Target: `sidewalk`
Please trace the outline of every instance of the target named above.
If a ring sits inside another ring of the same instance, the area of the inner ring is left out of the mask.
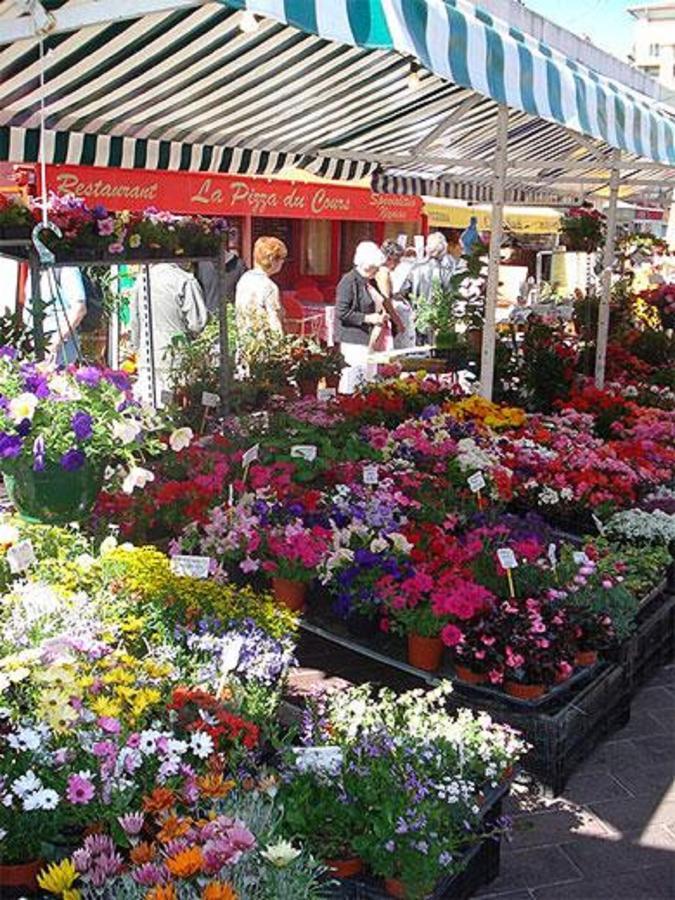
[[[528,793],[526,788],[515,785],[504,811],[513,817],[513,838],[502,844],[501,876],[480,892],[481,900],[661,900],[675,900],[675,663],[661,669],[633,700],[630,724],[611,735],[573,775],[561,797],[546,800]],[[337,687],[348,684],[350,666],[359,665],[359,683],[369,679],[377,683],[382,667],[335,647],[328,660],[324,648],[305,635],[300,643],[300,661],[307,666],[292,673],[291,692],[300,694],[323,685]],[[387,679],[398,691],[420,686],[418,680],[401,673]]]

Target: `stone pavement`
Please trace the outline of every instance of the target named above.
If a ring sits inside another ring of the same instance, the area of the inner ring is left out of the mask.
[[[513,833],[510,841],[502,843],[501,876],[480,892],[481,900],[662,900],[675,900],[675,663],[661,669],[633,700],[629,724],[600,745],[571,778],[562,797],[547,799],[532,795],[525,786],[515,785],[503,811],[513,817]],[[303,635],[300,645],[300,662],[309,667],[294,672],[290,691],[301,694],[320,685],[337,685],[350,676],[349,664],[359,666],[359,676],[351,681],[377,680],[382,667],[337,648],[326,661],[325,649]],[[401,674],[396,676],[398,690],[420,685],[418,681]]]
[[[514,817],[512,841],[502,844],[501,876],[480,892],[481,900],[617,900],[656,900],[675,897],[675,664],[662,668],[633,700],[630,722],[625,728],[612,734],[572,776],[563,795],[550,801],[534,797],[516,785],[505,810]]]

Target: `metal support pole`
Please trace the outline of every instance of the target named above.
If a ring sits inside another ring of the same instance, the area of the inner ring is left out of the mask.
[[[612,275],[611,269],[615,252],[614,246],[616,233],[617,215],[617,205],[620,181],[620,169],[618,164],[620,160],[621,152],[616,150],[612,154],[613,167],[611,171],[609,199],[605,244],[603,254],[603,269],[601,279],[601,294],[599,308],[595,364],[595,384],[598,389],[603,389],[605,381],[606,355],[609,334]]]
[[[492,213],[486,294],[481,357],[480,394],[488,400],[492,398],[494,374],[496,321],[496,307],[499,283],[499,269],[501,245],[503,236],[503,217],[507,163],[508,122],[509,118],[508,107],[500,105],[498,113],[494,171]]]
[[[46,341],[44,331],[45,307],[41,289],[41,266],[37,254],[30,252],[28,261],[30,276],[31,291],[30,306],[32,317],[33,339],[35,350],[36,359],[40,361],[45,358],[46,350]]]
[[[229,414],[230,406],[230,368],[228,322],[228,302],[224,295],[225,255],[226,248],[224,242],[220,248],[217,264],[217,279],[219,304],[218,308],[219,318],[219,378],[220,412],[223,417]]]
[[[145,328],[145,334],[149,368],[149,390],[150,396],[149,401],[153,408],[157,408],[159,398],[157,388],[157,375],[155,361],[154,336],[154,329],[152,305],[150,269],[148,263],[143,263],[142,267],[144,288],[145,309],[140,311],[142,318],[141,329]]]

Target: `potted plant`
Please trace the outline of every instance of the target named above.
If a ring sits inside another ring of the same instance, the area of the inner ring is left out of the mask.
[[[433,577],[419,568],[409,577],[397,583],[389,574],[380,581],[379,589],[387,604],[391,631],[406,636],[408,662],[415,667],[428,671],[436,671],[440,665],[445,646],[441,637],[441,632],[450,619],[436,611],[431,598],[435,584]]]
[[[302,519],[296,518],[285,523],[269,527],[264,537],[264,556],[263,569],[271,575],[274,594],[278,601],[294,611],[302,611],[305,606],[309,584],[318,574],[319,568],[323,563],[331,548],[332,531],[319,525],[309,527],[304,524]]]
[[[153,452],[160,450],[160,441],[151,433],[158,428],[130,397],[128,378],[122,373],[103,370],[89,366],[74,366],[61,370],[49,364],[18,361],[12,349],[5,348],[0,353],[0,465],[10,498],[22,516],[30,520],[60,523],[81,519],[90,512],[102,485],[106,467],[118,462],[129,466],[123,487],[129,493],[152,477],[139,463],[142,451]]]
[[[0,193],[0,239],[10,240],[15,239],[29,239],[35,221],[30,209],[19,197]]]
[[[587,205],[568,208],[560,223],[562,240],[568,251],[592,253],[599,249],[604,239],[606,223],[606,217],[599,211]]]
[[[302,340],[291,349],[292,368],[293,376],[303,397],[316,396],[318,385],[322,379],[326,379],[327,385],[336,387],[344,365],[344,360],[338,348],[325,350],[313,341]]]

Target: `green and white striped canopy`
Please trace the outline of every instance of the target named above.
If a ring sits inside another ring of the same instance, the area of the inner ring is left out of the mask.
[[[0,161],[35,162],[39,158],[42,113],[46,162],[161,170],[243,173],[268,176],[288,166],[299,166],[326,177],[353,180],[376,175],[376,184],[399,192],[420,191],[469,199],[489,199],[492,181],[496,118],[499,104],[509,106],[507,149],[510,163],[522,162],[507,178],[507,194],[547,202],[563,193],[566,197],[580,194],[559,160],[574,160],[575,176],[597,184],[606,179],[612,147],[625,151],[623,159],[640,161],[639,179],[663,187],[671,179],[670,173],[648,163],[675,165],[675,121],[667,107],[611,81],[520,33],[464,0],[42,0],[47,9],[65,22],[76,23],[83,9],[91,10],[85,24],[64,24],[44,39],[44,90],[41,89],[39,43],[28,18],[19,16],[25,35],[2,43],[2,24],[17,19],[16,0],[0,0]],[[407,78],[412,59],[422,66],[417,90],[409,90]],[[258,15],[258,26],[253,32],[242,29],[244,11]]]
[[[419,61],[429,71],[454,84],[471,89],[497,102],[550,122],[554,122],[632,154],[667,165],[675,165],[675,121],[649,99],[603,77],[464,0],[220,0],[227,5],[256,13],[333,41],[370,49],[393,50]]]

